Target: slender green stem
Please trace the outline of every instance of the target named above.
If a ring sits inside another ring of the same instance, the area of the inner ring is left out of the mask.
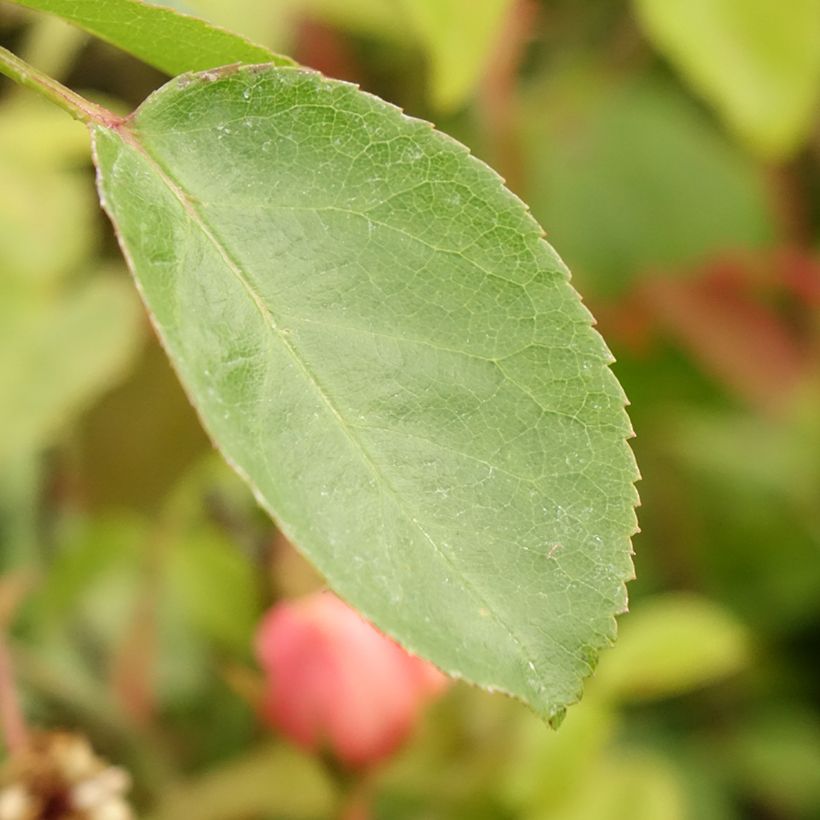
[[[87,100],[22,60],[5,48],[0,47],[0,72],[16,82],[37,92],[66,111],[74,118],[86,124],[95,124],[111,126],[116,124],[121,120],[110,111]]]

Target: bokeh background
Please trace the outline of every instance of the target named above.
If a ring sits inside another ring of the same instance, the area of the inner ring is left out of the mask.
[[[820,818],[820,33],[819,0],[187,0],[183,6],[334,76],[358,83],[460,139],[501,173],[532,210],[565,260],[618,361],[614,367],[629,396],[643,481],[630,614],[622,618],[618,647],[605,654],[583,700],[553,733],[520,704],[457,683],[425,710],[404,746],[364,770],[350,771],[328,752],[303,752],[259,714],[268,681],[252,647],[263,615],[274,603],[319,590],[322,582],[257,509],[249,493],[214,454],[147,324],[94,194],[86,133],[62,112],[3,81],[0,99],[0,619],[7,658],[30,726],[71,728],[131,774],[137,814],[159,820],[292,820],[341,816],[390,820],[720,820]],[[0,41],[34,64],[117,110],[129,111],[166,78],[129,57],[58,22],[1,6]]]

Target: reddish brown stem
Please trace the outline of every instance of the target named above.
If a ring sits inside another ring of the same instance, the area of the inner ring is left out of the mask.
[[[523,176],[515,122],[514,106],[518,72],[528,43],[532,39],[539,11],[538,5],[532,0],[517,0],[510,9],[482,86],[479,101],[479,109],[485,130],[490,140],[494,163],[501,171],[511,189],[519,192]]]
[[[12,754],[19,752],[27,746],[28,740],[28,730],[21,709],[14,679],[12,659],[4,636],[0,635],[0,727],[7,747]]]
[[[7,49],[0,47],[0,72],[16,82],[37,92],[67,112],[76,119],[88,125],[97,125],[111,126],[116,125],[121,119],[111,112],[87,100],[52,78],[23,61]]]

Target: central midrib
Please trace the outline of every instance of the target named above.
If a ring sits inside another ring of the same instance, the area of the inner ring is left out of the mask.
[[[279,327],[276,314],[265,304],[223,242],[218,238],[182,187],[126,126],[115,129],[124,142],[146,159],[161,180],[193,222],[211,244],[251,299],[268,326],[302,372],[306,380],[325,405],[374,477],[383,485],[404,517],[413,525],[443,562],[462,580],[466,588],[484,611],[488,612],[519,649],[524,660],[531,671],[536,671],[535,656],[493,606],[479,591],[473,582],[462,573],[416,518],[404,505],[400,495],[390,482],[358,436],[353,432],[316,376]],[[539,684],[537,694],[544,695],[544,687]],[[530,681],[526,674],[523,679]]]

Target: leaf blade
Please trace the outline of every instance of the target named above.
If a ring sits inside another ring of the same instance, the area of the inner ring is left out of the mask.
[[[764,157],[776,159],[791,155],[809,135],[820,94],[820,2],[816,0],[796,0],[785,12],[775,0],[698,0],[694,2],[635,0],[638,19],[650,40],[665,54],[696,91],[712,104],[735,132]]]
[[[47,294],[34,289],[15,294],[13,288],[0,287],[3,300],[0,365],[0,385],[4,398],[0,413],[0,466],[26,451],[39,449],[53,441],[60,431],[122,377],[135,358],[141,339],[139,306],[126,280],[100,274],[65,294]]]
[[[252,67],[178,79],[154,94],[124,129],[94,128],[101,194],[161,336],[209,433],[285,530],[345,597],[389,634],[454,675],[517,695],[545,715],[557,717],[575,699],[599,649],[614,637],[614,615],[625,607],[624,581],[632,575],[629,538],[635,528],[634,461],[624,439],[631,434],[621,391],[608,367],[611,357],[567,280],[568,273],[518,199],[459,144],[356,88],[302,70]],[[201,173],[211,159],[223,173]]]
[[[161,71],[173,75],[191,71],[199,71],[237,62],[252,63],[270,62],[280,65],[293,65],[293,61],[231,32],[167,7],[157,6],[135,0],[107,0],[104,4],[94,0],[11,0],[19,5],[59,16],[105,41],[130,53]]]

